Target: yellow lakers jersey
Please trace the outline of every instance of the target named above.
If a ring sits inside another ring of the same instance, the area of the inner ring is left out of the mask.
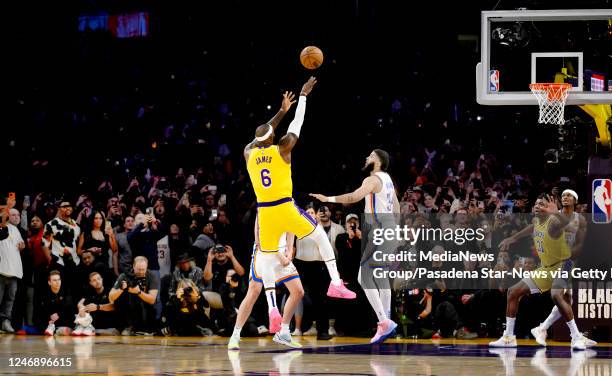
[[[285,162],[280,153],[277,145],[269,145],[271,146],[253,148],[250,153],[247,163],[247,168],[258,202],[269,202],[292,196],[292,187],[291,164]]]
[[[543,266],[551,266],[561,261],[569,259],[571,256],[571,252],[566,240],[563,231],[557,239],[553,238],[549,235],[548,230],[552,216],[551,214],[542,224],[537,217],[534,226],[533,235],[535,246]]]

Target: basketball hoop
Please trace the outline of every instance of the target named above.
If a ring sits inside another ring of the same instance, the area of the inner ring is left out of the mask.
[[[543,124],[553,124],[564,125],[564,109],[569,89],[573,86],[568,83],[534,83],[529,85],[532,92],[537,98],[540,110],[538,123]]]

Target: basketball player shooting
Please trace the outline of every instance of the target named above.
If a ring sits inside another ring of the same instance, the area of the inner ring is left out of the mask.
[[[352,299],[356,297],[355,293],[346,288],[338,273],[333,249],[324,230],[316,225],[316,221],[294,203],[292,195],[291,153],[298,140],[306,111],[306,99],[317,82],[314,77],[310,77],[301,90],[294,119],[290,124],[286,134],[279,141],[278,145],[274,144],[275,130],[286,113],[295,102],[293,93],[285,91],[280,111],[267,123],[259,126],[256,130],[255,139],[245,147],[244,154],[248,171],[257,199],[258,212],[257,216],[259,245],[262,252],[278,252],[279,239],[283,233],[292,233],[300,239],[308,237],[315,241],[326,264],[331,280],[327,295],[336,298]]]
[[[553,278],[551,272],[561,270],[570,271],[572,267],[572,251],[566,240],[566,227],[571,224],[572,218],[564,213],[559,211],[553,198],[545,193],[537,198],[534,209],[535,215],[532,224],[511,237],[503,240],[500,244],[500,250],[506,250],[512,243],[531,232],[533,233],[534,244],[541,262],[541,267],[535,271],[546,271],[547,277],[524,278],[508,290],[506,316],[506,330],[500,339],[488,344],[492,347],[516,347],[517,343],[514,333],[514,326],[520,298],[531,293],[542,293],[552,289],[551,294],[560,314],[565,320],[569,328],[572,339],[571,344],[571,349],[583,350],[594,344],[592,340],[587,339],[577,328],[571,306],[563,295],[563,290],[568,288],[568,281],[560,278]],[[536,327],[532,331],[538,343],[545,342],[540,327]]]
[[[384,222],[391,222],[394,226],[393,213],[398,214],[400,209],[393,182],[386,171],[389,164],[389,154],[381,149],[376,149],[367,157],[363,170],[369,172],[370,176],[366,177],[359,188],[353,192],[337,196],[328,197],[321,194],[309,194],[322,202],[349,204],[355,203],[365,198],[365,206],[366,220],[373,216],[374,220],[366,221],[374,226],[387,227]],[[381,278],[375,279],[373,273],[372,256],[375,250],[370,248],[371,242],[368,242],[368,246],[363,254],[358,279],[370,304],[375,312],[379,321],[376,334],[370,341],[371,344],[381,343],[391,335],[398,325],[390,319],[391,301],[391,291],[389,281]],[[390,242],[384,246],[389,248]],[[384,215],[379,217],[378,213]]]

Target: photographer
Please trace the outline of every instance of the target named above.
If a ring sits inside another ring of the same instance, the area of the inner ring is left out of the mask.
[[[154,307],[157,297],[160,283],[157,274],[147,269],[148,265],[147,259],[143,256],[139,256],[134,259],[133,270],[128,273],[124,273],[119,276],[109,294],[109,301],[114,304],[119,316],[126,317],[128,321],[127,326],[122,333],[122,335],[130,335],[135,332],[142,332],[149,333],[153,331],[155,324],[155,311]]]
[[[218,244],[209,250],[206,265],[204,271],[204,279],[207,284],[212,283],[212,290],[218,292],[222,284],[225,280],[228,270],[234,269],[239,276],[243,276],[245,271],[236,258],[231,246]]]
[[[199,289],[191,279],[181,279],[178,283],[178,287],[175,294],[171,296],[166,308],[167,327],[162,329],[162,333],[167,336],[171,335],[186,336],[208,336],[213,335],[212,326],[211,322],[205,312],[208,304],[202,295]]]
[[[146,215],[140,214],[136,216],[135,221],[136,226],[127,236],[128,241],[134,257],[143,256],[147,259],[149,271],[156,275],[159,289],[160,273],[160,267],[158,257],[158,248],[157,243],[164,235],[161,229],[161,225],[154,216],[152,208],[148,208]],[[155,305],[156,314],[159,319],[162,307],[160,300]]]
[[[187,253],[183,253],[179,258],[176,266],[172,274],[172,279],[169,291],[170,298],[176,294],[180,282],[185,279],[193,281],[198,290],[201,292],[205,289],[202,269],[196,266],[191,256]]]
[[[359,269],[361,254],[361,249],[362,233],[360,228],[359,217],[355,214],[347,214],[345,221],[345,233],[338,234],[336,239],[335,246],[338,251],[338,269],[350,286],[357,282],[357,276]],[[357,289],[357,285],[352,286]]]
[[[359,217],[355,214],[351,213],[346,216],[345,221],[345,228],[346,232],[338,235],[336,239],[335,246],[338,252],[338,257],[337,261],[338,269],[347,284],[347,288],[354,291],[362,291],[358,281],[358,275],[360,268],[362,244],[362,232],[360,226]],[[336,317],[335,328],[342,332],[346,335],[355,334],[362,331],[364,323],[363,318],[355,316],[351,313],[358,311],[369,311],[369,306],[363,294],[357,293],[357,299],[352,301],[344,301],[336,303]]]
[[[234,269],[229,269],[223,277],[223,281],[219,288],[219,293],[224,306],[222,311],[217,310],[213,311],[214,318],[219,328],[218,334],[224,336],[231,334],[236,323],[237,315],[240,304],[245,298],[247,290],[246,286],[241,282],[241,278]],[[260,334],[254,319],[249,316],[246,322],[242,329],[242,335],[247,336],[256,336]]]

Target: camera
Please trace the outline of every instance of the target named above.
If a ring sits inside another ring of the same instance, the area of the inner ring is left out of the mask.
[[[188,286],[184,288],[183,293],[184,291],[183,296],[190,296],[193,292],[193,288],[190,286]]]
[[[142,290],[141,280],[142,282],[143,278],[141,278],[137,277],[133,271],[131,271],[125,274],[125,280],[128,286],[128,288],[133,288],[137,286],[140,286]]]
[[[355,224],[351,225],[352,231],[355,232],[356,232],[357,228],[357,226],[358,225]]]
[[[241,276],[236,273],[231,276],[231,281],[234,282],[239,282],[241,278]]]
[[[226,250],[224,246],[220,244],[218,244],[213,248],[213,252],[216,253],[226,253]]]

